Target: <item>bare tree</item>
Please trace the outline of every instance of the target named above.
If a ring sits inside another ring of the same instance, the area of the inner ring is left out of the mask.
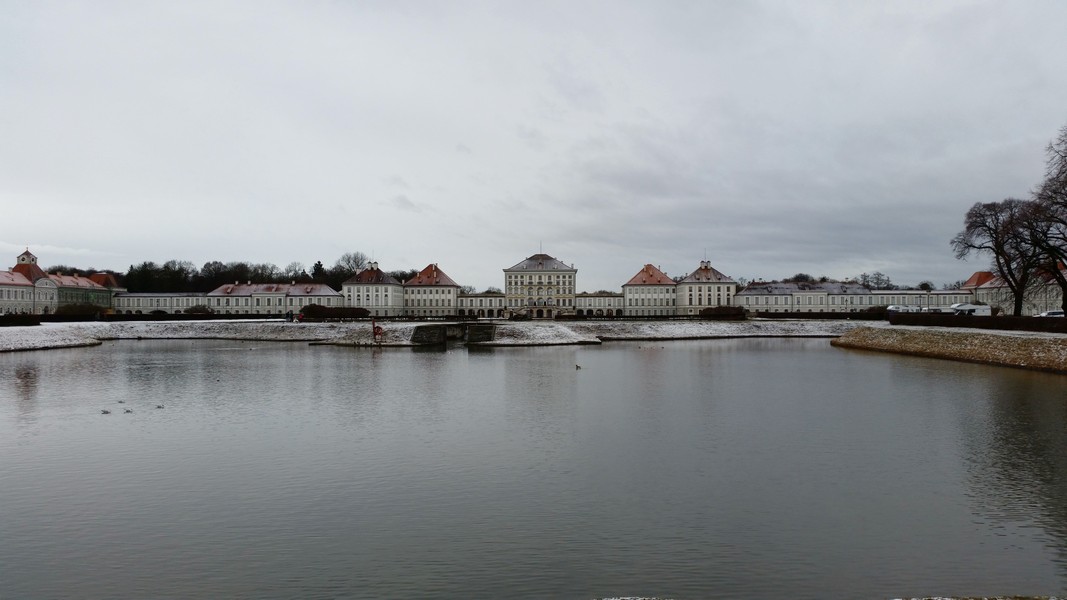
[[[964,221],[965,228],[950,241],[958,259],[962,259],[972,253],[991,255],[995,272],[1008,287],[1013,297],[1013,316],[1020,316],[1025,297],[1035,273],[1041,263],[1042,253],[1033,244],[1025,224],[1030,207],[1030,202],[1009,197],[1001,202],[977,203],[967,212]]]
[[[1055,282],[1060,288],[1063,308],[1067,309],[1067,276],[1062,267],[1067,261],[1067,208],[1061,208],[1050,202],[1036,200],[1030,204],[1024,223],[1029,240],[1041,254],[1038,276]]]
[[[889,276],[877,271],[870,274],[865,272],[860,274],[854,281],[868,289],[887,290],[896,289]]]
[[[296,280],[301,278],[306,275],[306,268],[303,263],[294,261],[287,265],[284,270],[285,276],[291,280]]]
[[[1061,290],[1062,308],[1067,311],[1067,274],[1064,270],[1067,266],[1067,125],[1060,130],[1058,138],[1049,144],[1046,149],[1047,158],[1045,179],[1034,193],[1035,200],[1028,216],[1027,223],[1032,241],[1045,255],[1043,274],[1057,283]]]
[[[1046,147],[1046,177],[1035,193],[1036,198],[1040,201],[1067,208],[1067,125],[1060,129],[1059,136]]]
[[[350,274],[355,274],[364,269],[367,264],[367,256],[361,252],[357,251],[355,252],[348,252],[342,255],[336,262],[334,266],[335,269],[346,271]]]

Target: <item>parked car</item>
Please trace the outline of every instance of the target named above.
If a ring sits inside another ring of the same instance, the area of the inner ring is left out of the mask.
[[[887,312],[896,313],[915,313],[920,312],[920,306],[898,305],[891,305],[886,308]]]
[[[966,303],[959,303],[951,305],[954,314],[958,316],[962,315],[985,316],[991,316],[992,314],[990,305],[978,305]]]
[[[1064,317],[1064,310],[1052,310],[1050,311],[1045,311],[1035,316],[1039,317]]]

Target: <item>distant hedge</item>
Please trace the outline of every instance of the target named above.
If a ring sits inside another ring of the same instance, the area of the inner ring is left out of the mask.
[[[0,316],[0,327],[5,326],[33,326],[40,325],[41,321],[41,315],[23,314],[5,314]]]
[[[890,324],[897,325],[926,326],[999,330],[1029,331],[1067,334],[1067,318],[1056,317],[1045,318],[1002,316],[987,316],[955,315],[944,313],[896,313],[889,318]]]
[[[761,312],[755,312],[754,316],[765,319],[789,319],[794,320],[799,319],[822,320],[884,320],[888,317],[884,307],[855,312]]]
[[[717,320],[746,320],[746,314],[744,308],[737,306],[719,306],[715,307],[710,307],[702,309],[699,314],[702,319]]]
[[[109,309],[106,307],[86,303],[84,304],[72,304],[60,306],[53,313],[58,316],[93,316],[105,314]]]
[[[335,319],[362,319],[367,317],[371,314],[366,308],[358,307],[327,307],[315,304],[311,304],[302,308],[300,312],[305,318],[330,320]]]

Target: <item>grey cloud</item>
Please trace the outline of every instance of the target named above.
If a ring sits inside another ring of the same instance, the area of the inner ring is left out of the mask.
[[[393,197],[390,199],[389,204],[393,207],[400,210],[410,212],[419,213],[423,211],[423,208],[410,200],[406,195],[401,194]]]

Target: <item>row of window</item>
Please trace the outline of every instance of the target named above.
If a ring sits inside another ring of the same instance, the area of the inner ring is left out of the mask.
[[[465,298],[461,297],[458,301],[458,307],[464,307],[468,306],[475,307],[496,306],[498,307],[503,306],[503,298],[495,297],[497,298]]]
[[[550,287],[546,288],[542,287],[536,287],[508,286],[507,291],[508,294],[519,295],[523,294],[532,295],[547,295],[558,293],[564,295],[573,295],[574,292],[572,287],[564,287],[556,288]]]
[[[625,293],[628,295],[675,295],[676,291],[673,287],[664,287],[630,286],[625,287]]]
[[[635,298],[631,297],[627,299],[627,306],[675,306],[675,298],[672,297],[668,298]]]
[[[36,291],[36,294],[30,290],[26,289],[13,289],[7,288],[0,293],[0,297],[6,297],[7,300],[29,300],[52,301],[56,299],[56,293],[53,291]]]
[[[541,274],[535,275],[518,274],[520,275],[507,275],[507,281],[509,284],[518,283],[522,285],[535,282],[540,283],[556,281],[557,282],[570,283],[574,283],[574,275],[556,274],[554,280],[551,274],[547,275]]]

